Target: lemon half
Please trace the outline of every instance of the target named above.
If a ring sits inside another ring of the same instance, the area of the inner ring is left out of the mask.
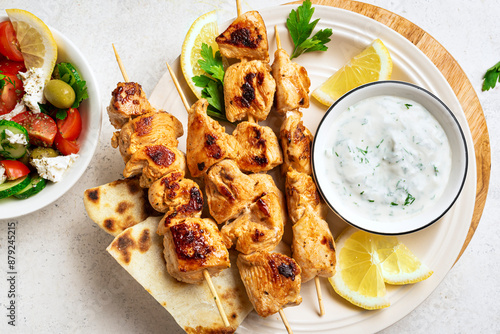
[[[415,283],[426,279],[431,276],[432,271],[419,261],[415,255],[394,236],[384,236],[372,234],[349,227],[336,240],[337,250],[336,274],[328,279],[336,292],[341,296],[355,305],[370,310],[388,307],[390,303],[387,297],[385,283],[396,284],[402,284]]]
[[[205,73],[200,67],[198,60],[202,59],[200,52],[201,52],[202,43],[206,43],[207,45],[211,46],[214,52],[218,50],[218,46],[214,39],[218,36],[218,28],[216,11],[211,11],[201,16],[194,21],[186,35],[185,39],[182,46],[181,59],[181,68],[186,81],[198,99],[201,98],[201,94],[202,88],[196,87],[192,79],[193,76],[201,75]]]
[[[31,13],[27,11],[19,9],[7,9],[6,11],[13,25],[20,47],[21,52],[23,55],[26,68],[41,68],[40,74],[44,78],[46,83],[50,79],[57,59],[57,45],[50,30],[43,21]]]
[[[344,94],[352,89],[364,84],[371,82],[390,79],[392,71],[392,62],[390,54],[388,50],[380,39],[377,39],[360,53],[352,58],[352,59],[329,78],[320,86],[313,91],[312,96],[325,105],[330,106],[339,98]]]

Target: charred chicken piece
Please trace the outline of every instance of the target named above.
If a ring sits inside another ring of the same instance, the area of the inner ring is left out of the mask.
[[[235,245],[236,250],[244,254],[249,254],[258,251],[270,251],[276,247],[281,240],[283,233],[285,221],[285,216],[283,199],[274,193],[264,194],[242,212],[234,221],[229,222],[221,228],[221,233],[225,244],[228,249]]]
[[[336,261],[335,250],[335,243],[327,222],[319,217],[309,206],[305,213],[293,226],[292,256],[300,266],[302,270],[301,276],[302,282],[306,282],[317,276],[330,277],[335,274],[335,265]]]
[[[248,296],[256,311],[261,317],[266,317],[275,313],[287,306],[294,306],[300,304],[302,300],[300,295],[301,275],[301,270],[298,264],[291,258],[279,253],[260,252],[256,252],[248,255],[239,254],[237,262],[237,265]]]
[[[269,62],[267,31],[263,20],[260,14],[256,11],[250,11],[241,15],[222,33],[216,39],[222,56],[229,58],[237,58],[241,60],[253,60],[255,59]]]
[[[253,174],[247,175],[241,172],[236,163],[232,160],[223,160],[211,168],[207,174],[205,180],[205,186],[210,213],[219,224],[238,217],[244,209],[261,197],[263,193],[274,193],[281,197],[281,193],[274,183],[272,176],[265,174]]]
[[[315,183],[311,176],[298,172],[291,167],[286,175],[285,185],[288,211],[289,215],[293,223],[297,223],[306,212],[307,208],[311,208],[312,211],[322,219],[326,216],[326,207],[318,191]]]
[[[304,125],[301,119],[301,112],[290,112],[287,116],[280,129],[280,142],[284,157],[284,162],[281,166],[283,175],[288,171],[290,167],[300,172],[310,175],[312,174],[311,161],[311,145],[313,140],[313,136],[309,130]]]
[[[121,131],[114,133],[111,143],[114,148],[119,147],[123,160],[127,163],[133,154],[142,148],[149,145],[163,145],[169,147],[177,147],[178,143],[177,138],[183,135],[183,127],[179,120],[172,115],[165,111],[151,112],[137,117],[131,120],[122,127]]]
[[[185,156],[181,151],[176,148],[164,146],[165,145],[150,145],[143,147],[134,153],[126,164],[123,174],[127,178],[132,176],[141,174],[140,179],[140,186],[143,188],[149,188],[152,183],[164,175],[173,171],[184,171],[186,167]]]
[[[277,49],[274,55],[274,61],[272,65],[272,74],[276,82],[276,109],[279,114],[284,115],[287,111],[296,110],[309,107],[309,94],[310,80],[308,76],[307,71],[303,66],[291,61],[286,51],[282,49]]]
[[[261,126],[257,124],[249,122],[240,122],[237,126],[233,133],[233,135],[240,144],[241,148],[237,164],[242,171],[255,173],[270,170],[283,162],[283,158],[279,144],[276,136],[272,129],[266,126]]]
[[[214,164],[226,158],[232,159],[236,158],[239,150],[239,145],[235,138],[225,133],[225,128],[221,126],[218,122],[211,119],[207,114],[208,101],[204,99],[200,99],[193,105],[189,111],[187,145],[187,149],[186,153],[187,159],[187,164],[190,172],[193,177],[198,177],[208,170]]]
[[[272,69],[268,64],[258,60],[252,60],[254,61],[242,62],[231,65],[226,71],[224,79],[224,94],[226,117],[231,122],[239,121],[244,119],[250,115],[258,121],[266,119],[273,104],[274,95],[276,87],[275,81],[270,73]]]
[[[174,219],[160,229],[164,236],[164,254],[167,270],[171,276],[182,282],[193,284],[202,282],[204,279],[203,270],[207,269],[211,277],[218,274],[223,270],[230,267],[229,253],[223,242],[219,231],[214,221],[210,219],[193,218]],[[160,225],[165,225],[165,221],[161,220]]]
[[[173,216],[169,218],[200,217],[203,206],[203,195],[197,183],[189,179],[184,178],[184,171],[174,171],[164,176],[153,183],[148,191],[148,198],[151,205],[156,211],[163,212],[168,212]]]
[[[140,84],[133,82],[120,82],[112,93],[110,104],[107,108],[110,123],[117,129],[122,128],[129,120],[133,118],[149,112],[154,112],[155,110],[150,104]]]

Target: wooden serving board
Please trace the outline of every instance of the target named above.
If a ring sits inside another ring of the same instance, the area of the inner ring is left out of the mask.
[[[370,4],[349,0],[311,0],[313,4],[330,6],[352,11],[363,15],[382,23],[400,34],[415,45],[434,63],[444,76],[452,88],[464,111],[472,137],[474,145],[477,169],[476,182],[477,186],[473,216],[465,242],[456,260],[460,258],[471,240],[478,225],[485,205],[489,185],[491,164],[490,144],[487,126],[483,111],[475,91],[466,75],[458,63],[444,47],[430,35],[418,26],[406,19],[385,9]],[[302,3],[297,1],[292,4]]]

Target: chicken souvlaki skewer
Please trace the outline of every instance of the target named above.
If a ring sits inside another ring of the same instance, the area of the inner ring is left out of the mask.
[[[300,108],[309,106],[309,91],[310,81],[304,68],[290,60],[289,55],[281,47],[279,33],[275,25],[275,32],[277,47],[272,67],[274,76],[277,83],[276,104],[278,113],[287,116],[280,129],[280,140],[283,149],[285,162],[282,169],[283,174],[286,174],[286,191],[289,214],[294,224],[293,231],[292,253],[294,258],[301,266],[303,283],[314,277],[321,317],[324,314],[324,309],[319,276],[329,277],[333,276],[335,268],[335,248],[332,234],[325,220],[326,208],[321,199],[311,175],[310,149],[313,136],[302,122]]]
[[[201,98],[188,111],[190,119],[188,131],[188,157],[195,152],[201,154],[205,151],[220,151],[219,161],[211,165],[206,178],[207,195],[211,213],[218,223],[229,222],[222,229],[223,241],[229,249],[234,243],[237,250],[250,255],[238,256],[238,267],[250,299],[256,311],[263,310],[261,315],[266,316],[278,312],[285,303],[300,304],[300,269],[294,260],[284,255],[268,252],[280,242],[283,231],[285,213],[283,197],[268,174],[244,174],[225,149],[228,145],[221,148],[218,144],[223,145],[231,136],[227,135],[217,122],[207,118],[206,113],[207,100]],[[198,151],[190,151],[189,147],[194,144],[194,134],[205,138],[209,135],[214,138],[213,143]],[[169,66],[169,71],[184,104],[188,110],[188,104],[173,72]],[[288,322],[282,313],[285,328],[291,332]],[[254,289],[249,289],[248,285],[254,283]],[[257,273],[259,278],[257,282],[253,280]],[[198,127],[201,119],[204,127]],[[274,304],[275,300],[279,300],[279,305]]]
[[[149,146],[138,140],[139,149],[135,152],[127,152],[132,156],[123,155],[122,146],[126,146],[127,137],[123,137],[122,133],[129,123],[136,121],[131,118],[115,136],[123,139],[119,142],[122,155],[128,165],[142,148],[146,146],[146,154],[135,162],[142,167],[141,186],[149,188],[148,195],[150,203],[155,210],[166,213],[158,225],[158,234],[164,235],[164,254],[168,271],[170,275],[180,281],[191,284],[195,284],[206,281],[214,298],[217,307],[225,326],[230,327],[229,322],[211,279],[211,275],[216,275],[230,266],[229,253],[223,242],[216,224],[213,220],[200,218],[203,205],[203,196],[198,186],[194,181],[184,178],[185,172],[184,154],[172,154],[172,149],[177,150],[177,140],[171,140],[166,144]],[[122,97],[120,87],[124,86],[119,84],[113,95],[110,111],[110,119],[115,115],[115,120],[132,113],[123,112],[112,106],[120,106],[120,102],[137,106],[141,102],[149,104],[142,91],[136,96],[138,85],[131,88]],[[139,131],[138,137],[142,137],[160,128],[177,127],[177,137],[182,136],[182,125],[175,117],[171,116],[170,122],[156,123],[150,118]],[[123,76],[128,84],[129,80],[120,58],[113,45],[116,57]],[[143,180],[143,176],[152,165],[157,173]],[[127,100],[130,95],[137,98],[138,104]],[[164,167],[168,165],[171,169],[159,168],[154,168],[158,165]],[[134,173],[140,173],[141,168],[135,168]],[[163,133],[160,131],[157,135],[161,138]],[[138,112],[133,115],[141,118]],[[179,160],[183,163],[171,163]],[[155,150],[147,150],[153,146]],[[122,123],[117,120],[116,124]]]

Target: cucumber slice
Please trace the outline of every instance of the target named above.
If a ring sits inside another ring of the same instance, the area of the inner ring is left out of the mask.
[[[21,199],[25,199],[34,195],[38,193],[45,188],[47,182],[37,174],[36,174],[31,177],[31,180],[27,186],[23,189],[13,195],[16,198]]]
[[[15,135],[21,134],[25,136],[27,144],[29,142],[29,138],[27,130],[22,126],[14,121],[4,120],[0,120],[0,155],[6,158],[11,159],[16,159],[20,158],[25,155],[27,149],[27,145],[16,143],[12,144],[8,139],[6,131],[7,129]]]
[[[18,192],[23,189],[30,183],[31,179],[29,175],[27,175],[22,178],[21,178],[14,180],[7,181],[2,184],[0,184],[0,199],[2,199],[10,196],[17,193]]]

